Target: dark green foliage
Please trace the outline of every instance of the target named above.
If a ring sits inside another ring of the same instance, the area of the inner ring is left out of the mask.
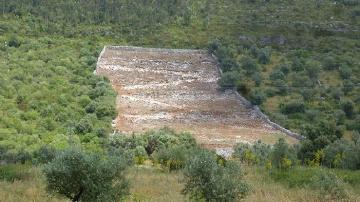
[[[245,197],[249,191],[249,187],[242,179],[241,169],[237,163],[233,162],[227,162],[225,166],[218,165],[214,154],[204,150],[200,150],[188,161],[184,169],[185,187],[183,193],[190,196],[190,198],[194,200],[217,201],[236,201]]]
[[[325,155],[324,158],[324,165],[325,165],[331,168],[340,168],[356,170],[356,169],[360,169],[360,142],[358,141],[355,142],[342,139],[336,141],[331,144],[328,145],[324,150]]]
[[[281,80],[284,80],[285,78],[285,74],[279,69],[275,69],[270,75],[270,79],[273,80],[279,80],[277,79]]]
[[[260,74],[256,73],[252,75],[252,79],[254,80],[256,86],[259,87],[260,86],[262,82],[262,78]]]
[[[300,151],[299,149],[298,156],[302,161],[312,160],[314,157],[315,153],[323,149],[331,143],[341,138],[342,136],[342,132],[340,128],[336,126],[336,122],[326,122],[322,121],[322,122],[316,124],[304,126],[301,131],[301,134],[306,137],[306,139],[302,141]]]
[[[310,78],[313,80],[317,80],[319,76],[319,74],[321,71],[320,64],[319,64],[316,62],[312,61],[308,61],[305,66],[305,70],[306,70],[309,77]]]
[[[304,113],[305,111],[305,104],[301,101],[294,101],[289,103],[283,104],[280,106],[281,110],[281,112],[285,114],[300,113]]]
[[[261,90],[255,89],[256,90],[251,90],[249,97],[249,101],[250,100],[252,104],[256,105],[260,105],[266,100],[266,96]]]
[[[123,197],[128,193],[128,182],[125,178],[125,174],[126,162],[122,156],[114,157],[101,157],[100,155],[91,153],[87,154],[80,150],[72,148],[61,153],[51,162],[45,166],[44,171],[47,182],[47,189],[51,192],[57,193],[65,196],[73,201],[117,201]]]
[[[296,163],[296,154],[293,148],[289,147],[291,146],[287,144],[284,139],[280,138],[278,141],[274,146],[270,155],[270,157],[272,165],[273,166],[276,168],[283,169],[287,169],[295,165]]]
[[[81,119],[80,122],[75,125],[75,133],[78,134],[84,134],[92,132],[92,130],[93,130],[91,121],[89,119],[83,118],[85,119]]]
[[[352,74],[352,70],[348,67],[341,67],[339,70],[340,75],[342,78],[343,79],[348,79],[350,78]]]
[[[339,67],[339,65],[334,57],[335,56],[326,56],[323,62],[323,66],[325,70],[333,70]]]
[[[239,66],[237,63],[237,62],[230,58],[226,58],[223,60],[221,60],[220,64],[223,71],[225,72],[235,70],[237,70]]]
[[[355,113],[354,104],[352,101],[348,100],[344,101],[341,104],[343,111],[345,112],[346,116],[350,118],[354,116]]]
[[[14,35],[9,39],[8,44],[9,47],[13,47],[17,48],[20,47],[21,43],[18,38]]]
[[[258,65],[257,65],[255,60],[251,58],[247,57],[248,58],[244,58],[241,63],[242,68],[249,74],[251,74],[258,71]]]
[[[236,86],[236,82],[237,82],[239,77],[237,72],[231,71],[229,72],[225,72],[219,80],[218,82],[219,86],[223,89],[232,89]]]
[[[268,64],[270,62],[271,58],[271,51],[267,48],[263,48],[265,49],[261,49],[258,54],[258,61],[262,64]]]
[[[55,158],[56,154],[56,149],[50,146],[46,145],[42,146],[41,146],[37,152],[35,152],[35,158],[36,158],[38,163],[42,163],[43,164],[47,163],[51,161]]]
[[[354,88],[354,83],[350,80],[344,80],[343,83],[343,89],[342,89],[345,95],[346,95],[351,92]]]
[[[292,70],[295,71],[299,71],[304,70],[304,66],[303,61],[297,58],[294,58],[292,61]]]

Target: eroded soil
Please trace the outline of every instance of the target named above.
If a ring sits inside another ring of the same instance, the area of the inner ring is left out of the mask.
[[[216,62],[206,51],[186,50],[152,49],[128,47],[107,47],[99,59],[96,73],[108,77],[118,94],[117,100],[118,116],[114,122],[114,127],[123,132],[139,132],[151,129],[161,128],[165,126],[181,131],[188,131],[194,134],[199,143],[212,148],[229,148],[238,142],[253,142],[259,139],[272,144],[279,136],[286,136],[273,128],[264,121],[256,116],[252,108],[247,105],[232,91],[223,92],[218,89],[217,81],[220,75],[216,66]]]

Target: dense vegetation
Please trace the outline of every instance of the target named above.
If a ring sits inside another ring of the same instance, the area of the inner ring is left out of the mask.
[[[64,196],[73,201],[83,200],[90,201],[97,201],[102,200],[113,201],[124,199],[130,200],[128,194],[132,184],[132,178],[128,176],[129,169],[139,173],[139,169],[157,169],[170,175],[179,175],[177,183],[182,183],[181,193],[191,200],[218,201],[237,201],[250,195],[259,185],[249,185],[248,180],[244,180],[245,175],[255,172],[270,184],[274,185],[278,184],[286,189],[304,189],[312,195],[311,200],[355,200],[360,181],[360,173],[355,171],[321,168],[322,163],[334,157],[334,153],[322,155],[313,160],[312,164],[306,167],[299,161],[297,155],[300,149],[295,145],[288,145],[282,138],[273,146],[258,142],[254,145],[240,144],[235,147],[233,156],[231,160],[227,160],[208,150],[198,147],[189,133],[176,133],[169,129],[165,128],[158,131],[152,131],[142,134],[135,134],[131,136],[114,136],[110,139],[107,151],[103,154],[95,153],[76,147],[63,150],[43,150],[43,162],[50,162],[39,166],[44,171],[47,184],[47,190],[55,194],[55,199],[60,199]],[[27,180],[34,177],[28,164],[11,164],[0,167],[0,178],[6,181]],[[348,162],[338,158],[336,168],[348,168],[341,166]],[[359,161],[355,159],[351,161],[358,165]],[[152,181],[152,185],[160,182]],[[353,154],[354,158],[360,154]],[[249,168],[244,173],[244,168]],[[145,173],[150,171],[140,170]]]
[[[91,0],[87,1],[55,0],[0,0],[0,162],[0,176],[1,180],[12,181],[29,179],[32,163],[44,167],[49,191],[64,195],[73,200],[81,198],[88,201],[103,199],[113,200],[122,198],[128,193],[127,180],[123,171],[126,167],[145,164],[149,161],[163,170],[183,173],[185,186],[182,192],[193,199],[214,200],[233,200],[245,197],[251,189],[243,180],[243,173],[237,162],[268,173],[271,180],[294,187],[309,187],[333,198],[345,198],[349,196],[345,189],[349,186],[357,188],[360,182],[358,172],[352,170],[360,169],[360,85],[360,3],[355,0],[305,0],[301,1],[275,0],[195,0],[191,1],[167,0],[148,1],[142,0]],[[274,147],[260,143],[235,147],[234,161],[227,161],[211,152],[199,148],[190,134],[177,134],[170,130],[151,131],[141,136],[111,136],[111,121],[115,116],[115,95],[107,79],[94,75],[96,60],[102,45],[112,44],[178,48],[207,48],[216,55],[224,73],[219,83],[223,89],[234,88],[264,111],[274,121],[305,136],[300,145],[291,146],[280,140]],[[88,180],[76,187],[61,186],[74,175]],[[75,156],[80,159],[78,163],[86,169],[80,171],[68,160]],[[114,157],[122,157],[117,167],[113,167]],[[98,195],[78,191],[85,187]],[[113,178],[120,182],[120,189],[115,189]],[[103,186],[91,186],[93,182],[104,181]],[[329,172],[327,168],[348,169]],[[98,174],[94,170],[103,170],[107,175]],[[102,163],[94,166],[94,161]]]

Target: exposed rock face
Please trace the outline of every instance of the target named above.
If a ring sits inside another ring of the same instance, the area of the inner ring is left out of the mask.
[[[272,139],[272,135],[281,133],[256,115],[255,111],[240,99],[234,91],[223,92],[218,90],[217,80],[220,78],[215,59],[205,51],[191,50],[152,49],[129,47],[106,47],[99,58],[96,73],[108,77],[117,93],[118,116],[114,122],[114,127],[123,132],[139,132],[150,129],[160,128],[166,126],[182,131],[188,131],[193,133],[200,144],[214,148],[229,148],[238,142],[253,142],[259,139],[268,140]]]

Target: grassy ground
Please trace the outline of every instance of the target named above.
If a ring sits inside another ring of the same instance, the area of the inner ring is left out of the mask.
[[[27,202],[31,201],[42,202],[53,201],[51,202],[63,201],[67,201],[64,199],[59,198],[61,197],[56,197],[48,195],[45,190],[45,186],[44,177],[41,172],[41,169],[37,167],[34,167],[29,170],[29,175],[21,180],[16,180],[13,182],[4,181],[0,181],[0,202]]]
[[[148,165],[133,167],[129,170],[128,177],[131,182],[130,194],[125,201],[167,201],[175,202],[188,200],[181,193],[183,186],[181,172],[173,172],[169,173],[154,167]],[[252,190],[249,195],[245,200],[251,202],[271,201],[282,202],[294,201],[299,202],[312,202],[331,201],[331,199],[322,197],[315,192],[307,188],[295,186],[291,188],[280,180],[276,181],[272,178],[265,169],[249,166],[244,166],[243,168],[246,174],[245,179],[250,185]],[[4,181],[0,181],[0,201],[9,202],[38,201],[36,202],[53,201],[67,201],[66,199],[55,196],[51,196],[46,193],[45,188],[44,178],[39,167],[34,167],[29,170],[29,176],[21,180],[12,182]],[[360,194],[356,190],[359,186],[347,184],[347,190],[350,196],[346,201],[360,201]],[[352,176],[351,178],[358,176],[359,172],[345,171],[336,171],[338,176],[342,178]],[[293,171],[297,173],[304,172],[312,172],[307,168],[300,168]]]
[[[162,202],[175,201],[173,202],[181,201],[185,201],[185,197],[180,193],[183,188],[183,184],[181,182],[182,177],[181,173],[177,172],[173,172],[169,173],[152,167],[137,167],[131,169],[128,176],[130,180],[132,185],[131,190],[131,194],[126,201],[153,201]]]

